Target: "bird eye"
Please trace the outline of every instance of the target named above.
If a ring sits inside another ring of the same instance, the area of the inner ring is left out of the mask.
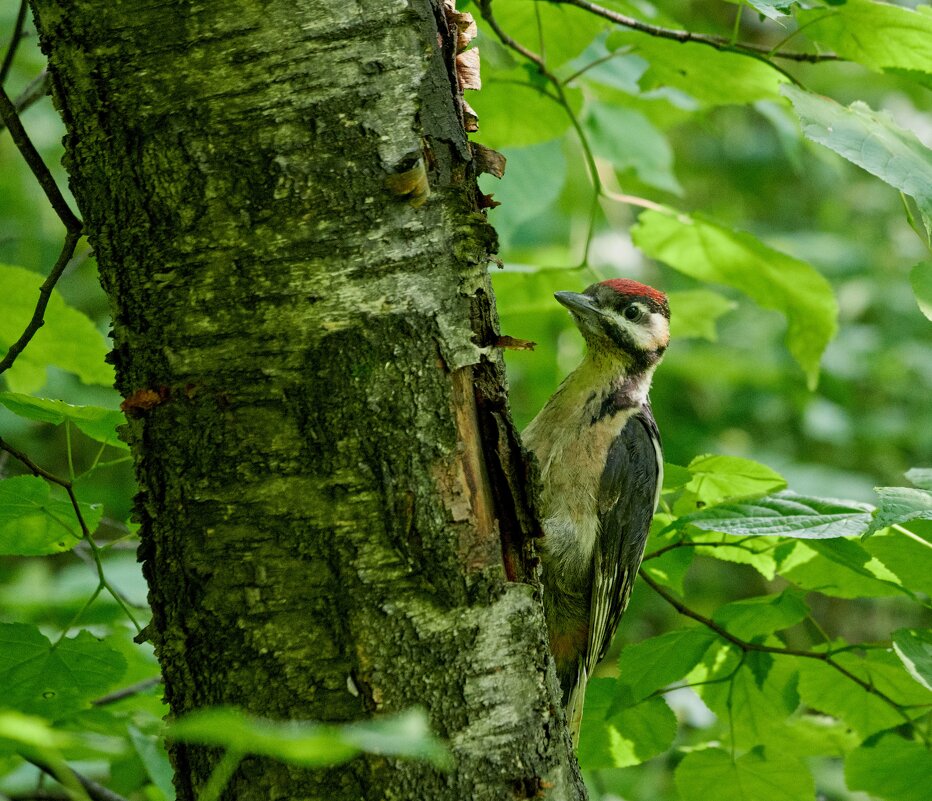
[[[630,321],[634,321],[639,320],[642,316],[642,311],[637,305],[633,304],[626,307],[623,312],[625,318]]]

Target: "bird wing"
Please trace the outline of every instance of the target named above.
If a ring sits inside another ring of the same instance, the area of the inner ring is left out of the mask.
[[[609,449],[597,496],[600,530],[595,547],[586,670],[589,676],[608,650],[622,615],[627,605],[640,564],[661,485],[663,462],[660,436],[648,401],[630,418]]]

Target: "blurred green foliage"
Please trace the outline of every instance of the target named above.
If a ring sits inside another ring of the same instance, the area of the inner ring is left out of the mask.
[[[502,35],[480,20],[483,90],[468,97],[481,116],[477,140],[505,152],[509,166],[502,182],[484,175],[480,185],[502,203],[489,214],[500,235],[504,268],[493,276],[504,333],[538,342],[535,352],[508,352],[512,407],[520,426],[528,422],[581,355],[581,340],[551,292],[614,276],[632,276],[669,292],[675,337],[651,393],[670,464],[638,587],[612,652],[589,689],[580,756],[593,799],[793,801],[813,798],[919,800],[929,785],[932,557],[929,465],[932,446],[930,314],[932,13],[860,0],[714,2],[606,0],[605,9],[654,25],[721,38],[718,46],[673,41],[622,27],[568,3],[498,0],[467,10],[494,14]],[[0,454],[0,767],[0,793],[14,795],[35,789],[38,770],[21,757],[43,761],[74,792],[63,760],[128,797],[157,801],[173,797],[160,717],[165,715],[154,655],[131,638],[147,622],[146,588],[135,560],[131,459],[114,434],[121,415],[104,354],[109,313],[88,245],[82,241],[50,304],[47,325],[6,375],[0,396],[0,435],[55,479],[36,477],[7,450]],[[174,736],[228,748],[208,791],[216,795],[251,741],[266,754],[301,763],[338,762],[362,750],[447,760],[417,715],[357,728],[285,727],[220,710],[176,727]],[[0,133],[0,354],[19,335],[62,242],[62,227],[6,132]],[[61,122],[47,97],[21,113],[25,128],[63,189]],[[16,99],[45,66],[30,23],[3,88]],[[768,57],[770,47],[807,53],[836,52],[850,61],[805,62]],[[13,29],[18,3],[0,3],[0,41]],[[510,46],[516,42],[540,57],[538,62]]]

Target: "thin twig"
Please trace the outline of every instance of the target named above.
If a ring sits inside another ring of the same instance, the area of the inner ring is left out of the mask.
[[[110,693],[106,695],[91,701],[91,704],[95,706],[105,706],[145,692],[152,688],[161,684],[163,680],[161,676],[158,676],[138,682],[134,684]]]
[[[82,222],[74,213],[63,196],[48,168],[28,136],[6,91],[0,85],[0,117],[10,131],[14,142],[40,184],[53,208],[69,232],[81,232]]]
[[[607,9],[587,0],[552,0],[552,2],[576,7],[620,25],[649,35],[682,43],[690,42],[709,46],[721,51],[730,51],[754,56],[773,57],[794,61],[814,63],[840,60],[836,54],[819,54],[790,51],[778,51],[772,52],[767,48],[747,43],[733,42],[728,38],[698,33],[690,31],[665,28],[644,22],[635,18]]]
[[[26,454],[12,446],[0,437],[0,450],[5,451],[22,463],[33,475],[42,477],[52,483],[65,489],[70,501],[83,537],[91,550],[98,577],[99,586],[105,589],[116,601],[139,633],[142,629],[140,625],[119,592],[107,580],[100,555],[101,549],[94,541],[90,530],[86,522],[71,481],[62,478],[42,468],[29,458]]]
[[[13,29],[10,42],[0,68],[0,87],[5,82],[11,68],[17,50],[20,42],[23,36],[23,29],[26,17],[27,9],[27,0],[21,0],[21,3]]]
[[[65,765],[75,779],[93,801],[127,801],[126,798],[112,791],[108,788],[94,781],[79,773],[69,766]],[[32,764],[40,770],[58,781],[61,781],[57,770],[49,764],[30,756],[23,755],[24,759]]]
[[[10,346],[0,363],[0,373],[4,372],[11,367],[16,359],[44,324],[44,316],[54,288],[72,258],[81,235],[80,229],[74,230],[69,229],[66,233],[60,254],[47,278],[39,288],[39,298],[36,304],[32,317],[20,337]]]
[[[681,614],[702,624],[724,639],[738,647],[744,652],[751,651],[780,655],[814,659],[824,662],[869,693],[878,697],[894,709],[912,727],[914,722],[905,711],[904,706],[898,703],[868,682],[862,679],[831,658],[835,651],[817,652],[771,646],[746,641],[732,634],[720,625],[689,608],[647,575],[642,572],[641,579]],[[922,732],[916,729],[922,737]]]
[[[51,77],[47,70],[43,70],[36,78],[31,81],[18,97],[13,102],[14,108],[18,115],[35,103],[47,95],[51,84]],[[0,118],[0,133],[6,128],[5,122]]]

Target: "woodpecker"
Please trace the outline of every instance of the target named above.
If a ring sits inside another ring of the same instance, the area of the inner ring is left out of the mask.
[[[551,648],[562,690],[567,721],[577,746],[587,679],[608,649],[629,599],[662,485],[662,445],[648,397],[652,376],[669,342],[669,304],[663,292],[628,279],[613,279],[590,285],[583,293],[555,292],[555,299],[569,310],[586,343],[583,361],[563,382],[526,429],[522,440],[537,458],[541,469],[543,537],[541,555],[543,601]]]

